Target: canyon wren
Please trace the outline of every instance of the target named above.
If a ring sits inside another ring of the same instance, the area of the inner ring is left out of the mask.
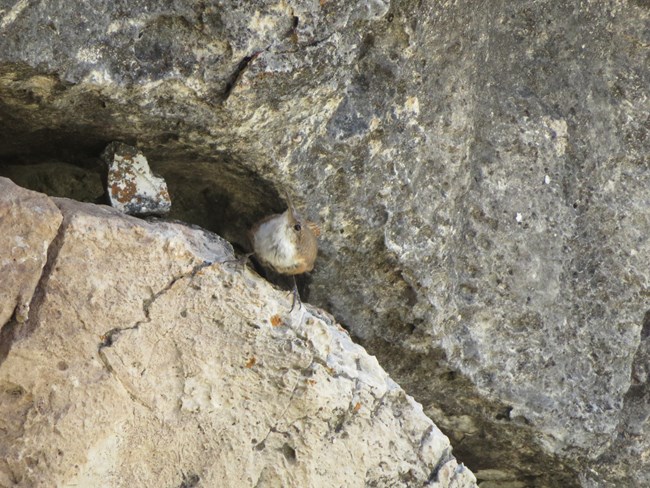
[[[268,216],[256,223],[250,230],[250,238],[253,250],[253,254],[262,266],[277,273],[291,276],[293,280],[293,300],[291,309],[292,311],[297,300],[300,306],[300,301],[295,276],[312,270],[317,256],[318,247],[317,238],[321,233],[317,225],[301,218],[295,209],[291,200],[287,195],[288,207],[285,212]]]

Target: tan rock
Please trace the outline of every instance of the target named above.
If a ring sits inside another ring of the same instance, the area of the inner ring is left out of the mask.
[[[308,305],[289,313],[291,298],[237,263],[218,264],[232,257],[231,247],[217,236],[179,224],[151,223],[125,216],[109,208],[54,198],[64,217],[50,273],[39,291],[43,298],[29,316],[31,335],[13,343],[0,370],[0,485],[43,487],[138,487],[180,486],[233,487],[406,486],[475,487],[475,477],[452,457],[449,441],[423,413],[422,408],[389,378],[374,358],[352,342],[345,331],[322,312]]]
[[[20,188],[8,179],[0,177],[0,227],[2,228],[0,242],[0,327],[6,323],[16,311],[16,320],[23,323],[27,318],[33,294],[47,260],[47,251],[50,244],[55,237],[62,219],[61,213],[53,202],[45,195]]]

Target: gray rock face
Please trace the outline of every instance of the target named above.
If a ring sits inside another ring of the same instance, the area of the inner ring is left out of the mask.
[[[648,481],[650,438],[646,356],[650,217],[647,208],[650,103],[648,41],[649,9],[646,2],[615,0],[593,4],[544,0],[488,2],[244,2],[131,2],[129,6],[96,0],[76,6],[18,2],[5,8],[0,25],[0,156],[13,166],[54,156],[93,171],[92,160],[111,139],[137,143],[167,180],[174,203],[173,217],[201,224],[245,248],[245,230],[261,216],[284,209],[278,195],[286,189],[323,230],[320,256],[311,280],[309,300],[329,309],[411,394],[458,445],[457,453],[487,485],[562,486],[643,486]]]
[[[376,362],[322,311],[310,306],[289,314],[290,300],[260,277],[231,263],[219,264],[233,257],[231,246],[217,236],[181,224],[135,220],[107,207],[36,195],[0,177],[0,194],[13,196],[0,200],[1,212],[19,200],[25,222],[39,235],[54,228],[57,236],[50,246],[48,264],[38,285],[28,321],[2,321],[3,340],[0,363],[0,485],[22,487],[79,486],[97,487],[170,486],[278,487],[283,486],[428,486],[434,488],[476,488],[474,475],[452,457],[449,440]],[[22,229],[5,218],[0,223],[0,233],[11,241],[22,238]],[[39,245],[24,252],[38,260],[43,250]],[[2,269],[15,275],[24,268],[19,262]],[[1,293],[0,310],[13,300]]]

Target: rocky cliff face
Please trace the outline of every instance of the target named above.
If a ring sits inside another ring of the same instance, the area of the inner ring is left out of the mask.
[[[10,277],[11,288],[3,283],[2,313],[16,309],[16,318],[3,320],[0,362],[0,485],[25,487],[78,486],[233,486],[399,486],[476,487],[473,475],[452,457],[449,441],[415,403],[346,332],[321,310],[306,306],[289,314],[290,302],[284,294],[236,263],[218,264],[233,257],[230,245],[213,234],[179,224],[139,221],[106,207],[47,197],[18,187],[0,177],[2,275]],[[19,289],[22,299],[5,294]],[[32,302],[28,314],[22,304]]]
[[[0,24],[0,172],[31,188],[91,201],[102,197],[99,156],[108,141],[119,140],[142,148],[154,170],[166,177],[173,202],[172,217],[201,225],[244,247],[246,229],[261,215],[284,209],[279,195],[286,190],[323,229],[322,251],[309,284],[310,301],[330,310],[453,439],[457,455],[476,471],[484,486],[641,486],[649,484],[650,461],[647,294],[650,244],[647,190],[650,116],[647,1],[612,0],[594,3],[541,0],[484,2],[346,1],[302,2],[111,2],[95,0],[80,3],[14,2],[4,7]]]

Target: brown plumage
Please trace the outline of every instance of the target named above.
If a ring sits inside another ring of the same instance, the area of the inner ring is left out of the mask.
[[[254,255],[261,265],[278,273],[292,276],[294,284],[294,307],[296,298],[300,301],[295,280],[295,276],[312,270],[317,256],[318,248],[317,238],[320,234],[320,230],[316,224],[304,220],[299,216],[290,199],[289,206],[285,212],[268,216],[256,223],[249,232]]]

